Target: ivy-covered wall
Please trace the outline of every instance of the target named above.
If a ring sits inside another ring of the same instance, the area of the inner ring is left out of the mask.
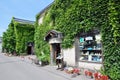
[[[43,61],[49,61],[50,60],[49,53],[50,55],[50,51],[49,44],[48,43],[44,41],[44,38],[50,27],[51,26],[45,26],[41,24],[38,28],[37,26],[35,32],[35,38],[34,36],[35,42],[35,52],[38,58]]]
[[[20,54],[21,53],[26,53],[27,48],[28,44],[28,42],[34,42],[34,29],[33,25],[27,24],[23,24],[15,23],[15,27],[14,25],[15,30],[14,28],[16,39],[16,52]]]
[[[42,61],[48,61],[49,63],[50,57],[50,49],[49,44],[45,41],[44,40],[45,35],[46,35],[49,30],[53,29],[52,25],[51,27],[50,24],[52,22],[50,16],[50,10],[48,10],[43,13],[44,15],[45,16],[41,15],[45,18],[43,18],[43,23],[42,24],[38,24],[40,23],[38,22],[41,16],[39,13],[36,17],[36,21],[35,34],[34,41],[35,39],[35,52],[38,58]]]
[[[14,26],[13,28],[14,25],[12,20],[11,22],[8,26],[8,30],[7,28],[6,32],[3,33],[2,44],[2,46],[3,52],[12,53],[15,51],[16,41],[14,31]]]
[[[8,27],[7,31],[3,34],[3,48],[7,50],[8,53],[12,53],[15,52],[19,55],[27,52],[27,43],[30,42],[34,42],[34,24],[22,23],[15,21],[14,18],[13,18],[9,26]]]
[[[102,30],[103,49],[104,61],[104,65],[105,73],[109,75],[110,76],[112,80],[119,80],[120,78],[120,1],[116,0],[109,0],[107,3],[107,10],[108,12],[103,25]]]
[[[64,39],[62,45],[63,48],[68,48],[73,46],[75,36],[82,31],[86,32],[95,29],[99,29],[101,33],[102,37],[103,48],[104,64],[104,73],[108,75],[109,75],[112,80],[119,80],[120,78],[120,56],[120,1],[118,0],[55,0],[54,2],[48,11],[47,11],[43,21],[45,21],[41,25],[36,27],[35,38],[36,52],[37,54],[41,54],[40,52],[44,50],[44,46],[48,46],[44,41],[43,39],[48,30],[54,29],[59,31],[63,32],[64,36]],[[37,15],[37,21],[39,17]],[[52,21],[52,25],[50,27],[50,25]]]

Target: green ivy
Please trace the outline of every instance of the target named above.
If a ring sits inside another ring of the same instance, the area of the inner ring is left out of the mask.
[[[15,52],[19,55],[25,53],[26,53],[27,49],[27,43],[30,42],[34,42],[34,25],[30,24],[23,24],[16,21],[15,22],[13,18],[11,22],[9,25],[7,30],[3,35],[3,47],[8,53],[12,53]]]
[[[119,80],[120,78],[120,61],[119,63],[120,57],[120,53],[119,55],[120,51],[120,11],[119,13],[120,7],[120,2],[117,0],[109,0],[108,3],[108,14],[106,20],[102,29],[102,35],[103,45],[104,61],[104,65],[105,73],[110,76],[111,79],[114,80]]]
[[[27,24],[23,24],[15,23],[18,24],[13,27],[15,27],[14,31],[15,29],[16,37],[16,52],[20,54],[21,53],[26,53],[27,47],[27,43],[30,42],[34,42],[34,29],[33,25]]]
[[[35,31],[35,35],[34,39],[35,43],[35,53],[37,56],[39,60],[44,61],[48,61],[49,63],[50,59],[50,53],[49,44],[48,43],[44,41],[44,38],[48,31],[54,29],[49,25],[53,23],[52,22],[50,16],[50,12],[49,11],[51,10],[49,10],[45,12],[45,15],[43,19],[43,24],[40,24],[39,26],[38,21],[40,17],[39,13],[36,17],[36,23],[35,27],[36,25]]]
[[[45,50],[44,47],[45,46],[47,47],[48,45],[43,39],[47,32],[48,31],[54,29],[62,32],[64,36],[63,42],[62,43],[62,47],[65,48],[69,48],[73,46],[75,36],[81,32],[85,32],[90,31],[94,29],[99,29],[102,36],[103,51],[104,61],[104,69],[105,74],[109,75],[112,80],[119,80],[120,78],[120,56],[120,33],[120,1],[118,0],[55,0],[53,4],[51,5],[50,9],[46,13],[44,17],[43,24],[39,26],[37,26],[35,34],[36,37],[35,40],[36,49],[39,51],[35,52],[40,54],[40,52]],[[52,22],[52,25],[49,24]],[[50,26],[52,27],[49,27]],[[45,45],[42,45],[43,44]]]
[[[2,43],[2,47],[4,52],[9,53],[13,53],[15,50],[16,43],[14,42],[16,42],[14,30],[13,24],[14,25],[12,20],[8,27],[7,31],[3,33],[3,37],[2,41],[3,39]]]
[[[40,56],[43,56],[46,57],[44,56],[48,57],[50,53],[49,48],[49,44],[48,43],[44,41],[44,38],[47,32],[49,31],[50,27],[51,26],[47,26],[47,27],[41,24],[40,26],[36,28],[35,33],[35,39],[34,37],[35,41],[35,52],[38,58],[39,58],[41,61]],[[49,58],[47,58],[47,61],[49,61]],[[44,60],[43,59],[43,61],[44,61]]]

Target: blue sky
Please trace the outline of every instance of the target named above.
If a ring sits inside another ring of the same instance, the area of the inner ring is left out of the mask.
[[[8,26],[11,21],[12,17],[14,17],[22,19],[30,20],[35,21],[35,17],[37,13],[38,13],[48,5],[55,0],[1,0],[0,3],[0,36],[2,36],[2,33],[5,32],[8,27]]]

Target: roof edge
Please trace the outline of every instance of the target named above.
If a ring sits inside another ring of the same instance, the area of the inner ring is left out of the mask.
[[[54,1],[51,3],[38,13],[37,15],[40,15],[45,12],[45,10],[49,9],[51,7],[54,2]]]
[[[13,20],[19,23],[26,24],[30,24],[34,25],[35,21],[33,21],[22,19],[14,17],[13,16]]]

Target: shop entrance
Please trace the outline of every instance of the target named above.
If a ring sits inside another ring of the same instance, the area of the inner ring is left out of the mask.
[[[61,32],[54,30],[52,30],[48,32],[44,38],[44,40],[48,42],[50,45],[50,64],[52,65],[56,64],[56,59],[61,51],[61,49],[60,44],[61,46],[63,36]]]
[[[53,45],[52,43],[53,51],[53,58],[55,65],[57,60],[56,59],[59,55],[61,52],[60,43],[54,43]]]

